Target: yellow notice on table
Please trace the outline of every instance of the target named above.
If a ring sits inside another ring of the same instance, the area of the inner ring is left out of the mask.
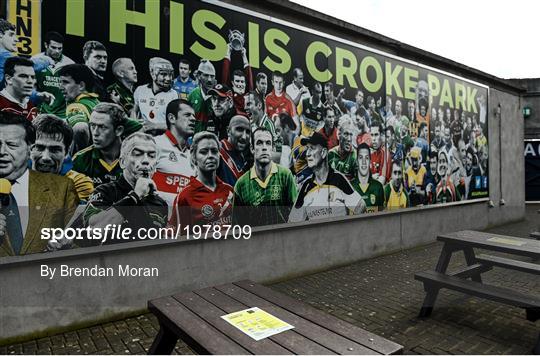
[[[258,341],[265,338],[294,328],[293,326],[258,308],[257,306],[253,308],[247,309],[222,316],[220,317],[255,340]]]
[[[524,242],[517,240],[509,238],[504,238],[495,237],[487,239],[487,241],[516,246],[521,246],[526,244],[526,242]]]

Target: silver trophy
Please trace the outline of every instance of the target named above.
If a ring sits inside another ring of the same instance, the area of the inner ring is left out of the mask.
[[[244,46],[245,39],[245,35],[238,30],[229,30],[229,43],[231,44],[231,48],[236,51],[241,51]]]

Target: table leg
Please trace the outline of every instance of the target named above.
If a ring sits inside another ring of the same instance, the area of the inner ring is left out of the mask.
[[[540,332],[538,338],[538,339],[535,347],[533,348],[532,353],[534,355],[540,355]]]
[[[437,298],[440,288],[428,285],[425,282],[424,287],[426,294],[424,301],[419,314],[419,317],[422,318],[430,316]],[[440,256],[436,266],[435,270],[440,273],[445,273],[448,267],[451,257],[453,253],[456,249],[452,244],[445,243],[442,248]]]
[[[475,254],[473,248],[469,247],[467,247],[463,249],[467,265],[470,266],[476,263],[476,259]],[[482,283],[482,279],[480,274],[477,274],[473,276],[472,275],[471,279],[476,282]]]
[[[160,323],[160,327],[159,331],[150,348],[148,354],[153,355],[158,355],[171,354],[177,342],[178,337],[166,327]]]

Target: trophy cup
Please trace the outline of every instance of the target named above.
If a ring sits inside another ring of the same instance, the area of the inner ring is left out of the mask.
[[[229,30],[229,42],[231,46],[232,49],[236,51],[241,51],[244,46],[245,39],[245,35],[238,30]]]

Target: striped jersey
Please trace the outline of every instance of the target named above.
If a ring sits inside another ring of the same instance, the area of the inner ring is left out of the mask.
[[[196,174],[191,166],[189,149],[186,147],[181,147],[171,131],[167,130],[165,133],[154,138],[159,149],[159,155],[156,167],[156,171],[152,178],[156,185],[160,197],[167,202],[168,206],[172,207],[175,199],[182,189],[188,185],[190,178]]]
[[[173,100],[178,98],[178,94],[175,90],[171,89],[166,92],[161,91],[157,93],[154,93],[151,84],[138,86],[133,95],[134,101],[138,107],[141,115],[141,120],[143,123],[144,131],[152,130],[156,129],[161,130],[167,129],[166,120],[166,109],[168,104]]]
[[[329,167],[329,169],[326,181],[320,185],[316,182],[314,174],[304,182],[299,192],[298,197],[289,217],[289,222],[295,222],[351,215],[357,212],[357,208],[364,205],[360,195],[352,187],[346,178],[340,173]]]

